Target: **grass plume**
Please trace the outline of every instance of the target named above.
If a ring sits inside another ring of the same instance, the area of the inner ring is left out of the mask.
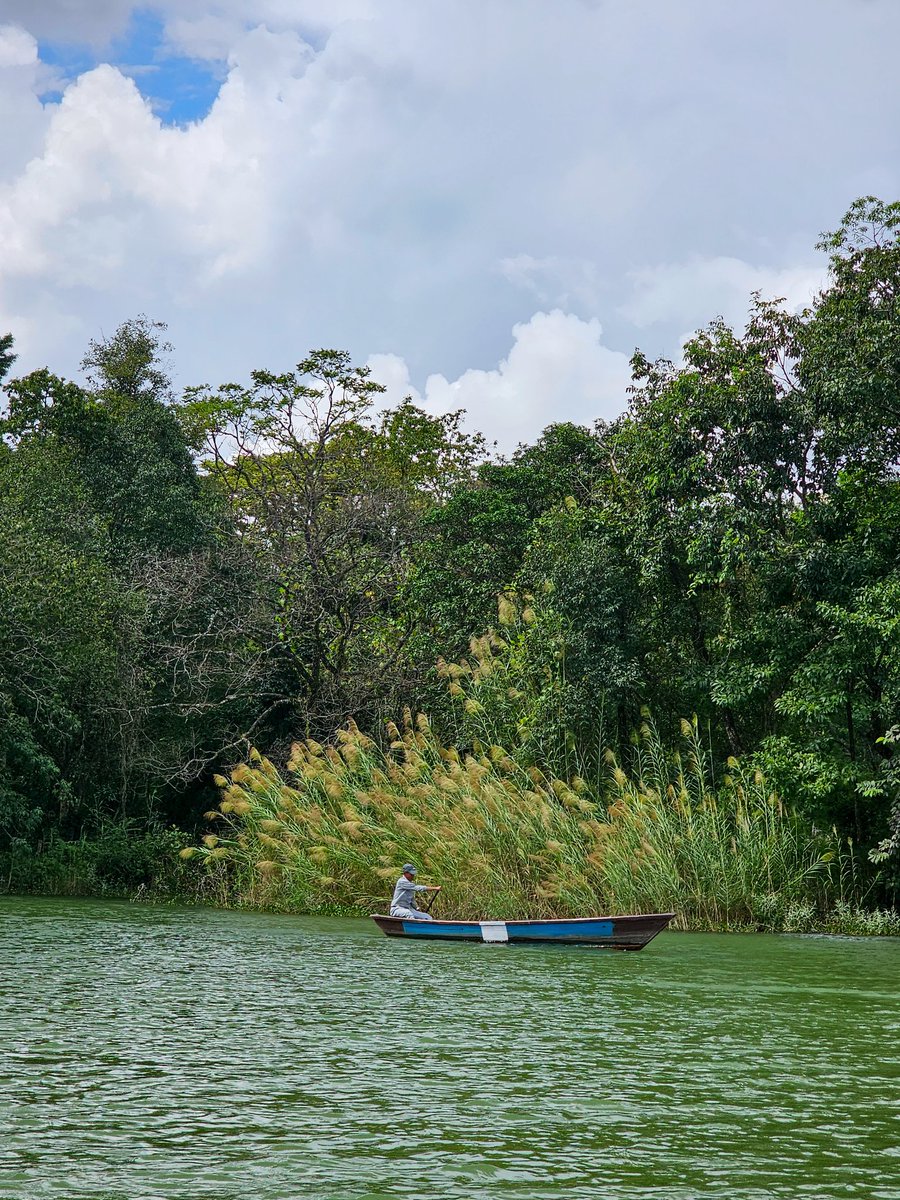
[[[758,772],[745,771],[734,759],[718,787],[713,787],[695,721],[683,723],[683,748],[667,754],[649,720],[641,728],[627,769],[608,755],[608,776],[599,794],[578,778],[563,780],[521,763],[497,744],[479,744],[470,755],[440,743],[425,716],[407,713],[401,727],[389,725],[390,746],[383,750],[352,723],[327,747],[311,740],[296,744],[284,776],[256,751],[224,780],[214,832],[185,854],[203,861],[232,901],[292,911],[383,911],[402,861],[415,860],[423,880],[442,883],[444,912],[459,917],[538,917],[674,910],[683,928],[785,928],[794,912],[826,915],[839,849],[835,835],[815,832],[782,805]]]

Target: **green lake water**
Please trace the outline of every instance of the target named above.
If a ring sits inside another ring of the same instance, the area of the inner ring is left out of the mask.
[[[663,934],[637,955],[561,948],[413,944],[385,939],[368,921],[322,920],[93,902],[0,899],[0,1198],[95,1200],[378,1200],[395,1197],[643,1200],[900,1198],[900,940]]]

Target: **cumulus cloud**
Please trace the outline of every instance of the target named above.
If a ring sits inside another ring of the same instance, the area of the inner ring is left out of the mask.
[[[340,121],[343,82],[306,76],[315,54],[296,32],[274,34],[261,27],[244,33],[231,48],[228,75],[207,118],[185,128],[165,127],[132,80],[113,67],[103,64],[77,78],[66,90],[60,103],[43,110],[32,95],[33,104],[44,116],[40,149],[0,192],[0,249],[7,298],[16,281],[42,279],[56,289],[129,289],[128,281],[138,276],[145,292],[166,293],[173,285],[193,296],[218,279],[264,265],[285,225],[312,235],[327,230],[330,213],[309,211],[305,232],[301,216],[310,196],[301,179],[308,162],[326,143]],[[34,60],[35,39],[16,29],[0,38],[0,53],[23,64]]]
[[[39,151],[47,122],[45,113],[36,93],[48,75],[39,60],[37,43],[33,36],[23,29],[13,25],[0,25],[0,113],[16,115],[14,119],[0,122],[0,180],[15,178],[33,154]]]
[[[0,26],[0,69],[35,65],[38,60],[37,43],[33,36],[23,29],[14,25]]]
[[[488,431],[504,452],[510,451],[519,442],[533,440],[551,422],[570,421],[591,426],[597,419],[613,420],[627,405],[626,389],[631,381],[628,356],[603,345],[601,325],[597,319],[583,320],[559,310],[535,313],[528,322],[514,325],[513,344],[507,356],[493,370],[469,369],[452,381],[440,374],[428,375],[422,393],[412,386],[407,365],[398,355],[386,354],[371,356],[368,363],[374,378],[387,388],[386,400],[393,405],[409,394],[413,400],[435,414],[464,408],[471,428]]]
[[[372,379],[385,388],[384,407],[395,407],[410,397],[418,405],[423,405],[423,397],[412,381],[408,364],[400,355],[387,352],[369,355],[366,365],[371,373]]]
[[[68,89],[48,125],[43,153],[31,161],[16,181],[0,191],[0,235],[6,272],[17,276],[51,275],[60,285],[110,286],[137,261],[153,269],[147,246],[163,238],[166,251],[215,274],[239,264],[256,251],[262,186],[252,162],[246,163],[243,152],[253,145],[253,130],[247,130],[243,146],[231,145],[223,126],[240,117],[228,109],[241,109],[246,80],[224,89],[208,121],[185,130],[163,128],[132,80],[110,66],[101,66],[82,76]]]
[[[1,0],[0,107],[15,117],[0,124],[0,328],[17,334],[22,369],[45,363],[71,375],[89,339],[139,311],[169,322],[182,383],[245,378],[252,366],[288,367],[313,346],[342,346],[362,362],[379,347],[416,381],[428,403],[466,404],[489,435],[514,441],[558,416],[592,420],[619,391],[626,353],[647,336],[652,352],[676,353],[680,336],[718,313],[740,321],[751,289],[800,299],[819,268],[808,249],[861,191],[900,193],[897,134],[900,82],[893,62],[900,12],[893,0],[760,1],[751,9],[699,0],[638,0],[618,5],[558,0],[465,0],[444,7],[391,0],[111,0]],[[158,52],[214,60],[222,83],[208,113],[182,128],[165,122],[114,60],[113,50],[138,11],[146,29],[163,28]],[[50,104],[38,47],[47,39],[110,46]]]

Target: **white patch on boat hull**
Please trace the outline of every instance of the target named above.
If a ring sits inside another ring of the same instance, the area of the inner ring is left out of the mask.
[[[485,921],[479,923],[483,942],[488,943],[504,943],[508,942],[508,934],[505,922],[501,921]]]

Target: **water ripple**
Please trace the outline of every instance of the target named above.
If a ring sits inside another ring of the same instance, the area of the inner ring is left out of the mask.
[[[0,1196],[5,1200],[345,1200],[598,1197],[614,1200],[795,1200],[900,1199],[899,941],[664,935],[640,956],[559,949],[412,945],[385,939],[368,924],[83,902],[12,900],[0,901],[0,982],[4,1014],[0,1063]]]

